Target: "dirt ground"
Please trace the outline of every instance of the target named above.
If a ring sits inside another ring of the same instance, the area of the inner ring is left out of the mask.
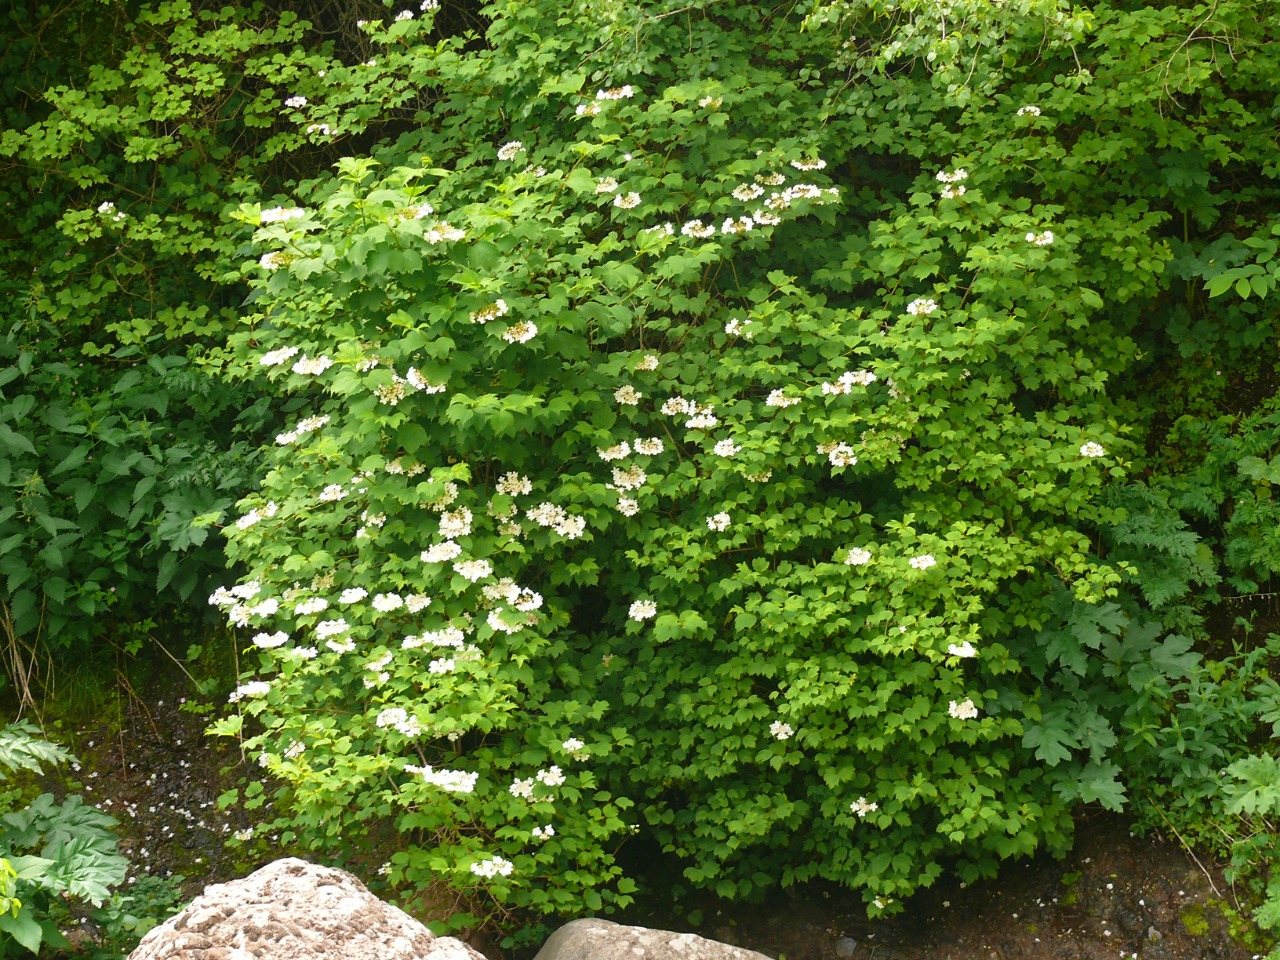
[[[998,881],[968,886],[941,883],[909,902],[904,915],[869,923],[854,897],[811,889],[784,892],[765,905],[706,904],[697,927],[638,913],[613,919],[686,930],[755,950],[779,960],[1211,960],[1250,960],[1268,952],[1254,930],[1249,947],[1236,940],[1222,905],[1235,906],[1231,890],[1211,868],[1207,874],[1176,845],[1155,837],[1135,838],[1120,817],[1098,813],[1080,818],[1075,851],[1063,860],[1043,859],[1010,865]],[[120,819],[124,851],[147,873],[185,875],[191,896],[205,885],[248,873],[255,865],[223,849],[222,838],[243,826],[238,814],[217,812],[218,770],[236,757],[200,734],[205,720],[179,710],[180,692],[171,691],[130,707],[124,732],[107,733],[95,723],[81,725],[79,778],[89,801],[102,805]]]

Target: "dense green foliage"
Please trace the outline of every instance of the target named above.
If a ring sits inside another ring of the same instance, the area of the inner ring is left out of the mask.
[[[101,905],[110,897],[110,888],[124,882],[128,862],[117,851],[117,840],[111,830],[116,820],[73,795],[62,800],[44,792],[17,809],[13,793],[0,793],[0,872],[9,878],[4,894],[6,905],[0,916],[0,957],[23,956],[39,951],[43,945],[66,946],[53,914],[69,902]],[[40,774],[45,768],[75,760],[66,750],[43,739],[35,728],[23,721],[0,727],[0,783],[16,770]]]
[[[327,42],[302,19],[165,4],[139,15],[139,35],[27,111],[0,148],[15,164],[4,189],[53,177],[62,190],[28,221],[43,271],[32,281],[7,254],[11,369],[0,409],[0,479],[16,496],[0,527],[11,651],[56,610],[58,644],[87,643],[115,621],[71,622],[108,608],[126,623],[156,586],[188,599],[222,558],[208,530],[222,524],[240,579],[212,596],[249,639],[247,670],[218,732],[242,737],[277,786],[245,790],[292,843],[356,861],[381,855],[388,825],[399,833],[386,873],[408,892],[444,880],[481,911],[606,909],[631,895],[614,853],[631,832],[657,843],[689,883],[735,898],[818,877],[859,890],[872,914],[888,913],[947,869],[971,879],[1039,849],[1066,850],[1079,803],[1257,828],[1279,808],[1280,778],[1267,738],[1280,717],[1274,642],[1232,647],[1205,619],[1223,599],[1272,592],[1280,563],[1273,485],[1280,481],[1275,333],[1277,4],[875,0],[830,4],[493,2],[481,23],[448,6],[376,13]],[[1272,834],[1261,828],[1240,869],[1262,865]]]

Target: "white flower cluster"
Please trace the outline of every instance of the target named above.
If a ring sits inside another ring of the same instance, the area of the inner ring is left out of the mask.
[[[608,489],[619,491],[629,491],[638,489],[644,485],[647,480],[647,474],[643,468],[634,465],[625,469],[614,467],[612,471],[612,483],[607,485]]]
[[[299,109],[307,105],[309,100],[304,96],[296,95],[288,98],[284,101],[284,105],[289,108],[295,109]]]
[[[869,550],[859,547],[854,547],[849,550],[844,560],[845,564],[853,566],[859,566],[867,564],[872,558],[872,554]]]
[[[114,222],[119,222],[125,219],[126,215],[121,211],[117,210],[116,205],[110,201],[105,201],[97,207],[97,212],[101,215],[106,216],[110,215]]]
[[[276,435],[275,442],[279,445],[289,445],[295,443],[299,438],[324,426],[330,421],[330,417],[326,415],[303,418],[292,430]]]
[[[853,386],[868,386],[877,380],[876,374],[867,370],[857,370],[855,371],[846,371],[834,382],[823,384],[822,391],[824,395],[843,395],[851,393]]]
[[[977,651],[970,641],[967,640],[960,644],[950,644],[948,647],[948,655],[960,658],[971,658],[976,656]]]
[[[435,226],[427,230],[424,234],[424,240],[428,243],[433,245],[448,241],[458,241],[464,239],[465,232],[452,226],[446,222],[442,221]]]
[[[458,649],[463,649],[465,645],[465,635],[463,631],[453,626],[449,626],[437,631],[429,631],[419,636],[406,636],[401,644],[404,649],[415,649],[425,646],[429,646]]]
[[[854,466],[859,462],[852,446],[843,442],[831,442],[818,445],[818,450],[820,454],[826,455],[831,466],[836,467],[847,467]]]
[[[762,196],[765,192],[764,187],[757,183],[750,183],[740,185],[734,188],[731,193],[734,198],[744,202],[748,202]]]
[[[315,632],[317,637],[322,639],[328,637],[335,636],[347,632],[350,628],[344,617],[319,622],[315,627]]]
[[[599,103],[595,102],[589,102],[584,104],[579,104],[575,109],[575,115],[580,117],[587,116],[595,116],[599,114],[601,109]]]
[[[937,181],[944,184],[939,195],[944,199],[957,199],[965,194],[966,190],[962,183],[968,176],[967,170],[963,168],[958,168],[952,172],[940,171],[936,174]]]
[[[661,438],[655,437],[650,438],[637,438],[634,443],[634,449],[637,454],[648,456],[654,456],[662,453],[664,449],[664,444]]]
[[[1028,116],[1038,117],[1042,113],[1041,108],[1035,105],[1024,105],[1017,110],[1017,117]]]
[[[270,684],[264,681],[249,681],[236,689],[228,698],[228,703],[235,703],[247,698],[265,696],[271,689]]]
[[[1080,454],[1085,457],[1092,458],[1100,457],[1105,455],[1105,450],[1100,444],[1091,441],[1084,444],[1080,447]]]
[[[851,812],[855,813],[859,818],[864,818],[869,814],[879,809],[878,803],[869,801],[865,796],[860,796],[858,799],[850,804]]]
[[[657,612],[657,607],[655,602],[648,599],[634,601],[630,606],[629,611],[629,618],[638,622],[642,622],[655,616]]]
[[[520,321],[508,328],[502,335],[502,339],[509,343],[516,344],[526,343],[537,335],[538,327],[531,321]]]
[[[270,649],[280,647],[289,640],[289,636],[283,631],[278,631],[272,634],[264,632],[256,634],[253,638],[254,645],[262,649]]]
[[[468,536],[471,532],[473,517],[472,513],[467,507],[461,507],[453,511],[445,511],[440,514],[439,527],[440,536],[447,540],[453,540],[459,537]]]
[[[1046,246],[1051,245],[1054,241],[1054,234],[1049,229],[1039,233],[1029,232],[1024,236],[1027,242],[1037,246]]]
[[[285,222],[304,217],[306,212],[302,208],[294,207],[286,208],[279,206],[260,211],[260,223],[265,224],[270,223]]]
[[[417,719],[409,715],[405,709],[398,707],[390,707],[382,710],[376,718],[375,723],[380,728],[393,727],[407,738],[415,738],[421,734],[421,727]]]
[[[923,554],[911,558],[908,563],[913,569],[920,570],[924,570],[935,566],[937,561],[932,554]]]
[[[509,788],[509,792],[514,796],[520,799],[528,800],[532,800],[534,795],[534,782],[532,778],[525,779],[515,779]]]
[[[613,202],[613,206],[622,209],[632,209],[636,207],[640,204],[642,199],[639,193],[633,191],[625,194],[618,194],[614,196]]]
[[[771,391],[765,401],[767,407],[786,408],[800,403],[801,399],[788,397],[782,389],[776,389]]]
[[[454,571],[469,581],[475,583],[492,575],[493,571],[492,563],[486,559],[473,559],[462,561],[458,561],[453,564]]]
[[[272,517],[278,512],[278,506],[274,501],[270,501],[261,508],[253,508],[236,520],[237,528],[243,530],[247,529],[264,519]]]
[[[979,714],[978,708],[969,697],[962,701],[950,701],[948,708],[949,715],[954,718],[963,720],[976,719]]]
[[[726,458],[733,458],[741,449],[740,445],[731,439],[724,439],[719,441],[714,445],[713,450],[715,455]]]
[[[562,785],[567,781],[561,769],[558,765],[552,765],[544,770],[539,770],[534,777],[540,782],[549,787],[553,787]]]
[[[323,355],[310,359],[305,353],[301,358],[294,363],[291,369],[295,374],[304,375],[320,375],[332,366],[333,360],[327,356]]]
[[[461,554],[461,547],[455,542],[449,540],[433,545],[420,553],[420,560],[425,563],[442,563],[452,560]]]
[[[471,312],[469,320],[473,323],[483,323],[503,317],[509,312],[509,308],[504,299],[499,298],[494,303]]]
[[[259,264],[264,270],[276,270],[287,266],[292,260],[291,255],[281,251],[271,251],[264,254],[260,257]]]
[[[639,402],[643,395],[632,386],[628,384],[619,387],[614,393],[614,400],[621,405],[636,406]]]
[[[628,84],[617,88],[601,89],[597,91],[596,100],[615,100],[628,99],[634,97],[635,91],[632,85]]]
[[[513,496],[530,494],[532,490],[532,484],[530,479],[515,472],[506,472],[497,482],[495,488],[498,493]]]
[[[706,522],[709,529],[714,532],[724,532],[731,526],[731,519],[729,514],[725,512],[720,512],[707,518]]]
[[[597,448],[598,457],[607,462],[623,459],[631,454],[631,446],[628,441],[624,441],[607,448]]]
[[[424,781],[445,791],[468,794],[473,792],[478,778],[479,773],[449,770],[435,770],[430,765],[422,766],[406,764],[404,768],[406,772],[422,775]]]
[[[635,371],[654,371],[659,368],[660,358],[654,354],[647,354],[637,361],[634,367]]]
[[[533,827],[531,832],[532,838],[538,841],[544,841],[555,835],[554,827],[550,825]]]
[[[569,754],[576,760],[582,760],[586,758],[585,743],[580,739],[575,736],[565,740],[561,745],[562,749]]]
[[[521,141],[511,141],[502,145],[497,152],[497,158],[502,161],[510,161],[515,159],[524,148]]]
[[[794,734],[794,730],[790,724],[780,721],[775,721],[770,724],[769,732],[772,736],[781,741],[789,740]]]
[[[935,300],[928,298],[916,298],[907,305],[906,312],[910,315],[922,315],[927,316],[937,311],[938,305]]]
[[[348,604],[356,603],[368,596],[368,591],[362,587],[346,588],[339,596],[339,603]]]
[[[267,366],[272,366],[279,365],[287,361],[300,352],[298,347],[292,346],[289,346],[270,351],[262,356],[259,361],[260,365]]]
[[[510,876],[513,870],[513,863],[499,856],[494,856],[487,860],[472,863],[469,870],[474,874],[482,878],[492,878],[496,876]]]
[[[562,507],[548,502],[543,502],[536,507],[526,512],[526,517],[540,526],[553,529],[557,534],[568,539],[576,539],[582,536],[586,528],[586,521],[584,517],[570,515]]]
[[[817,158],[812,159],[794,160],[790,162],[792,167],[801,171],[814,171],[824,169],[827,165],[824,160]]]

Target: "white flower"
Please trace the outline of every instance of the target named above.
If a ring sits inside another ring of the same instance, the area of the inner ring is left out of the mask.
[[[566,740],[562,743],[562,749],[570,754],[576,759],[581,759],[584,754],[585,743],[578,738],[574,737]]]
[[[390,612],[403,606],[403,599],[397,594],[392,593],[388,594],[380,594],[374,597],[372,603],[373,608],[380,612]]]
[[[879,809],[878,803],[868,801],[865,796],[861,796],[850,805],[850,810],[860,818],[864,818],[869,814]]]
[[[916,298],[907,305],[906,312],[910,315],[929,315],[935,312],[938,308],[937,302],[930,298]]]
[[[970,641],[966,640],[961,644],[950,644],[948,648],[948,655],[963,658],[971,658],[976,656],[977,651]]]
[[[764,187],[756,183],[749,183],[740,185],[734,188],[732,192],[733,197],[743,202],[748,202],[761,196],[765,192]]]
[[[345,632],[349,630],[349,626],[343,617],[331,620],[323,621],[316,625],[315,630],[317,637],[324,638],[337,635]]]
[[[754,227],[754,221],[750,216],[739,218],[727,218],[722,225],[721,232],[725,234],[736,234],[748,232]]]
[[[294,604],[294,614],[300,616],[308,615],[324,611],[329,605],[328,599],[320,597],[311,597]]]
[[[638,489],[647,481],[647,474],[640,466],[633,466],[624,470],[616,467],[612,471],[613,482],[610,487],[617,490],[626,491]]]
[[[715,226],[704,225],[700,219],[695,219],[685,223],[681,229],[682,235],[689,236],[695,238],[707,238],[715,235]]]
[[[297,207],[286,208],[278,206],[261,211],[260,223],[286,222],[293,219],[297,219],[305,216],[305,210]]]
[[[595,188],[595,194],[614,193],[619,189],[619,183],[614,177],[604,177],[598,179]]]
[[[413,594],[405,598],[406,609],[411,613],[416,613],[426,608],[431,602],[431,598],[421,594]]]
[[[856,547],[850,549],[845,558],[844,563],[848,565],[858,566],[867,564],[872,558],[871,552],[864,548]]]
[[[510,343],[525,343],[532,339],[538,333],[538,327],[532,321],[520,321],[507,329],[502,335],[502,339]]]
[[[727,530],[731,524],[731,519],[729,514],[725,512],[720,512],[707,518],[706,522],[709,529],[714,532],[722,532]]]
[[[619,497],[617,508],[622,515],[630,517],[635,515],[639,509],[639,505],[636,499],[628,497]]]
[[[616,390],[614,394],[615,401],[620,404],[634,406],[638,404],[643,395],[630,385],[623,385]]]
[[[554,787],[565,783],[566,779],[561,769],[558,765],[553,765],[545,770],[539,770],[535,776],[538,781],[549,787]]]
[[[462,240],[465,236],[465,232],[442,221],[434,227],[424,232],[424,240],[433,245],[443,242]]]
[[[309,100],[304,96],[296,95],[290,97],[284,101],[284,105],[289,108],[298,109],[307,105]]]
[[[830,446],[827,454],[829,462],[833,467],[844,467],[857,465],[858,460],[851,446],[845,443],[841,442]]]
[[[421,732],[421,727],[416,718],[410,717],[404,708],[392,707],[381,711],[376,718],[375,723],[379,728],[394,727],[406,737],[411,738],[417,737]],[[409,772],[417,772],[416,769]]]
[[[820,159],[816,159],[795,160],[791,161],[791,166],[800,171],[811,171],[824,169],[827,165],[825,161]]]
[[[638,371],[652,371],[657,370],[661,359],[656,354],[646,354],[640,360],[636,362],[634,369]]]
[[[428,667],[429,674],[440,675],[454,671],[456,667],[456,660],[452,658],[439,658],[431,661]]]
[[[288,346],[263,354],[259,361],[260,365],[267,366],[271,366],[280,365],[299,353],[299,348],[292,346]]]
[[[544,841],[555,835],[554,827],[550,825],[535,827],[531,832],[533,839],[540,841]]]
[[[576,516],[567,516],[553,527],[557,534],[567,539],[576,539],[582,536],[585,531],[586,521],[584,517]]]
[[[345,604],[357,603],[368,595],[368,591],[361,587],[353,587],[343,591],[339,598],[339,602]],[[294,611],[297,612],[296,606]]]
[[[455,558],[461,554],[461,548],[455,541],[446,541],[433,545],[419,555],[423,563],[439,563],[446,562]]]
[[[474,583],[492,574],[493,570],[491,562],[485,559],[476,559],[464,561],[454,562],[454,571],[466,579]]]
[[[913,568],[919,570],[924,570],[936,565],[936,559],[930,554],[924,554],[910,558],[909,565]]]
[[[597,92],[596,97],[597,100],[619,100],[633,97],[635,92],[633,86],[628,84],[621,87],[608,89],[602,89]]]
[[[114,213],[116,210],[115,204],[110,201],[103,201],[97,208],[97,212],[104,215]]]
[[[641,197],[639,193],[629,191],[626,195],[622,194],[615,195],[613,202],[613,206],[623,209],[632,209],[638,206],[641,202]]]
[[[731,439],[724,439],[716,443],[713,448],[713,452],[718,456],[730,458],[740,451],[741,447],[736,442]]]
[[[289,639],[288,634],[282,631],[278,631],[270,635],[264,632],[256,634],[253,638],[253,643],[258,647],[264,649],[269,649],[279,647],[286,643]]]
[[[646,599],[644,600],[637,600],[630,605],[629,614],[630,619],[640,622],[642,622],[655,616],[657,612],[656,602]]]
[[[473,323],[483,323],[503,317],[510,311],[504,299],[500,298],[490,305],[471,312],[469,320]]]
[[[794,735],[794,729],[787,723],[780,721],[774,721],[770,726],[769,731],[772,736],[779,740],[786,740],[790,738]]]
[[[403,10],[396,15],[395,22],[400,22],[413,19],[414,15],[412,11],[408,10]]]
[[[340,500],[346,495],[342,484],[329,484],[318,494],[317,499],[322,502],[330,502]]]
[[[974,719],[978,717],[979,712],[976,706],[969,697],[962,701],[950,701],[948,708],[949,715],[954,718],[963,720]]]
[[[664,449],[664,443],[661,438],[654,437],[652,438],[639,438],[634,441],[634,448],[636,453],[641,455],[652,456],[657,455],[662,453]]]
[[[1094,458],[1105,455],[1105,450],[1100,444],[1091,441],[1084,444],[1080,447],[1080,454],[1085,457]]]
[[[511,141],[502,145],[497,152],[497,159],[504,161],[508,161],[512,160],[524,149],[521,141]]]
[[[527,779],[515,779],[509,788],[509,792],[515,797],[528,800],[533,798],[534,786],[532,777]]]
[[[1035,105],[1024,105],[1017,110],[1017,116],[1041,116],[1041,108]]]
[[[269,617],[274,615],[279,609],[279,602],[274,598],[268,598],[255,605],[249,609],[250,615],[256,617]]]
[[[498,493],[512,496],[521,495],[529,495],[532,491],[532,484],[530,479],[515,472],[506,472],[497,482],[495,488]]]
[[[327,356],[321,356],[314,358],[309,358],[305,355],[293,364],[292,370],[295,374],[304,375],[318,375],[324,373],[334,362]]]
[[[262,268],[266,270],[275,270],[287,266],[290,261],[290,256],[280,251],[271,251],[264,254],[260,257],[259,263]]]
[[[1039,246],[1046,246],[1054,243],[1054,234],[1050,230],[1046,230],[1040,233],[1028,232],[1025,237],[1027,242]]]
[[[271,690],[270,684],[264,681],[250,681],[238,687],[228,698],[228,703],[235,703],[246,698],[264,696]]]
[[[953,172],[939,171],[936,175],[937,181],[944,183],[959,183],[967,179],[968,173],[965,168],[958,168]]]
[[[966,187],[962,185],[955,186],[949,185],[943,187],[940,191],[940,197],[943,199],[957,199],[966,193]]]
[[[799,398],[794,398],[788,397],[782,389],[774,389],[765,400],[766,406],[780,408],[786,408],[801,402]]]
[[[598,103],[592,102],[580,104],[575,108],[575,115],[580,117],[583,116],[594,116],[600,113],[600,107]]]
[[[494,856],[488,860],[472,863],[469,868],[473,874],[483,878],[491,878],[495,876],[510,876],[513,870],[513,863],[499,856]]]
[[[435,770],[430,765],[422,766],[406,764],[404,768],[406,772],[420,774],[426,782],[448,792],[465,793],[473,793],[478,777],[478,773],[450,770]]]
[[[249,512],[239,518],[235,524],[238,529],[244,530],[249,528],[260,521],[263,518],[257,509],[251,509]]]
[[[623,441],[615,445],[607,448],[597,448],[598,455],[602,460],[609,461],[620,460],[630,455],[631,449],[630,445],[627,441]]]
[[[441,513],[439,532],[442,538],[450,540],[469,535],[471,531],[473,516],[470,510],[465,507],[461,507],[456,510]]]

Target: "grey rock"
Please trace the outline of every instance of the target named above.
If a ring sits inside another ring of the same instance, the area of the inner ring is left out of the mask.
[[[842,937],[836,941],[835,948],[835,953],[840,960],[850,960],[855,955],[857,947],[857,941],[849,937]]]
[[[210,886],[185,909],[146,935],[128,960],[484,960],[482,955],[455,938],[439,938],[405,912],[374,897],[355,876],[340,870],[314,865],[297,858],[280,859],[238,881]]]
[[[545,943],[534,960],[767,960],[766,955],[690,934],[623,925],[596,919],[574,920],[558,929]]]

